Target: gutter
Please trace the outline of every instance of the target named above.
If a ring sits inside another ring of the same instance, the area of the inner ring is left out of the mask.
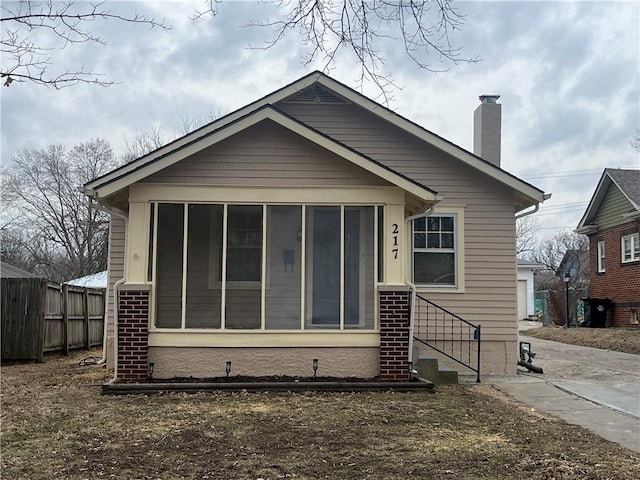
[[[125,223],[125,261],[123,267],[123,277],[118,280],[114,283],[112,293],[113,297],[114,331],[114,376],[108,383],[110,384],[116,381],[117,377],[118,363],[117,364],[118,336],[117,332],[118,324],[118,287],[125,282],[126,276],[126,258],[128,223],[128,215],[125,211],[112,207],[107,207],[100,201],[95,199],[97,196],[95,191],[82,190],[86,195],[94,197],[95,203],[92,203],[93,208],[123,219]],[[98,364],[106,364],[107,356],[108,304],[108,300],[105,304],[105,314],[103,336],[103,355]],[[110,242],[108,258],[110,259],[111,249],[111,244]],[[108,284],[107,286],[107,296],[109,292]]]
[[[540,203],[536,203],[533,210],[531,210],[525,211],[519,214],[515,215],[516,220],[536,213],[539,210],[541,201]],[[552,194],[548,193],[544,193],[542,202],[549,200],[551,198]]]

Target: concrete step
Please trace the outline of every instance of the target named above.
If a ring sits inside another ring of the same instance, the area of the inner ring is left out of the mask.
[[[413,368],[417,371],[417,375],[422,378],[429,380],[435,384],[458,384],[458,371],[443,365],[440,365],[438,359],[422,352],[418,352],[417,356],[414,353],[414,363]]]

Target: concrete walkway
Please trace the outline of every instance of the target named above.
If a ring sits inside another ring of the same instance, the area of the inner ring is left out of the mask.
[[[530,373],[525,369],[518,367],[518,375],[495,375],[482,377],[483,383],[490,383],[500,390],[541,411],[561,418],[569,423],[579,425],[606,439],[620,444],[640,453],[640,356],[565,344],[528,337],[520,338],[532,342],[532,349],[537,355],[533,364],[545,369],[542,375]],[[535,322],[521,322],[521,330],[538,326]]]

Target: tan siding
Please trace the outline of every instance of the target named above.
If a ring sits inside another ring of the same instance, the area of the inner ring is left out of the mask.
[[[118,217],[112,215],[109,226],[109,254],[107,267],[108,269],[108,282],[106,307],[107,323],[107,331],[106,356],[109,368],[113,368],[114,363],[113,359],[114,355],[113,349],[114,343],[114,325],[115,321],[114,308],[114,284],[124,277],[125,230],[125,221]]]
[[[424,294],[427,298],[472,322],[481,322],[483,326],[483,337],[487,340],[506,341],[515,344],[517,333],[515,321],[517,313],[517,295],[515,247],[514,195],[512,190],[481,174],[452,157],[353,105],[311,105],[282,103],[277,106],[307,124],[366,154],[397,171],[444,195],[443,208],[447,205],[464,205],[465,249],[465,293],[431,292]]]
[[[285,185],[290,186],[339,185],[368,186],[389,185],[389,183],[330,152],[270,121],[265,121],[147,178],[145,182],[227,185],[258,185],[262,186]]]
[[[623,219],[622,214],[627,213],[633,210],[632,206],[615,184],[610,184],[596,216],[595,218],[595,222],[600,230],[625,223],[629,220],[624,218]]]

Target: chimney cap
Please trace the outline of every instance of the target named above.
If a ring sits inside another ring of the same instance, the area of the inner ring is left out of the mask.
[[[479,96],[479,100],[483,103],[491,103],[495,104],[500,97],[500,95],[494,94],[485,94]]]

